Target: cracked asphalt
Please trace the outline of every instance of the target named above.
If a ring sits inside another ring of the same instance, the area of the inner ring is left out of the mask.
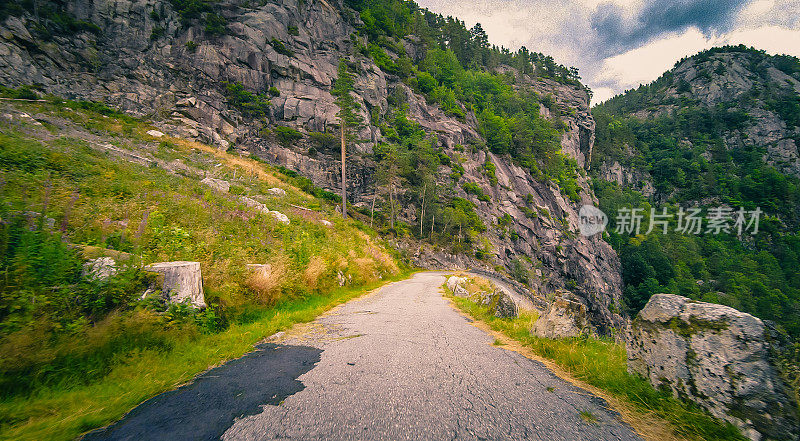
[[[322,353],[315,366],[296,377],[305,387],[276,404],[265,404],[255,413],[237,418],[221,437],[226,440],[306,439],[435,439],[476,439],[587,440],[641,440],[603,400],[557,377],[541,363],[493,345],[494,338],[473,326],[441,296],[440,286],[446,281],[443,273],[427,272],[387,286],[370,295],[343,305],[314,322],[272,339],[271,343],[288,347],[318,348]],[[269,387],[253,381],[252,388]]]

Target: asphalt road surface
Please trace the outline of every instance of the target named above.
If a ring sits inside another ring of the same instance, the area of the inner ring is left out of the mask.
[[[441,296],[440,286],[446,281],[443,273],[420,273],[405,281],[393,283],[368,296],[347,303],[314,322],[277,336],[257,351],[203,374],[194,383],[144,402],[121,421],[105,429],[90,434],[89,439],[213,439],[238,440],[305,439],[399,440],[406,439],[525,439],[554,441],[597,440],[637,440],[641,439],[601,399],[555,376],[542,364],[492,344],[495,339],[472,325]]]

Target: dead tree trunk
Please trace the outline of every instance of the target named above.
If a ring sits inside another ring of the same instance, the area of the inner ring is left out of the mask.
[[[390,190],[390,205],[391,209],[390,218],[390,225],[392,230],[394,230],[394,201],[393,197],[394,191],[394,185],[392,182]]]
[[[427,182],[424,186],[422,196],[421,206],[420,221],[420,237],[424,236],[423,235],[424,214],[425,206],[425,197],[427,186]]]
[[[370,227],[373,228],[374,228],[374,209],[375,203],[377,196],[377,187],[374,195],[373,196],[373,200],[371,206],[371,218]]]
[[[340,123],[341,147],[341,186],[342,208],[342,214],[343,218],[347,218],[346,209],[346,151],[345,128],[345,122],[342,120]]]

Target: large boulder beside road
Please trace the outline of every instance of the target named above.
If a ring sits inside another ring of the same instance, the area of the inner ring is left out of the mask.
[[[631,324],[626,344],[629,372],[640,374],[656,387],[666,387],[676,397],[693,401],[716,417],[729,422],[740,428],[743,434],[753,440],[799,440],[800,435],[797,403],[780,375],[776,359],[776,334],[758,318],[726,306],[696,301],[672,294],[655,294]]]

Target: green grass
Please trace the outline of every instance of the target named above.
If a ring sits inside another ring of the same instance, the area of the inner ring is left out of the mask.
[[[157,394],[174,388],[190,380],[197,374],[224,361],[236,358],[253,349],[253,345],[265,337],[297,323],[311,321],[320,314],[339,304],[363,294],[367,290],[380,286],[386,281],[372,283],[361,287],[341,288],[322,295],[315,295],[299,300],[287,301],[272,308],[258,312],[258,318],[250,323],[232,325],[223,333],[207,335],[177,343],[170,351],[146,350],[125,356],[102,380],[85,386],[69,388],[42,388],[30,397],[20,397],[0,402],[0,439],[9,440],[32,439],[66,440],[74,438],[84,432],[110,423],[120,418],[136,405]],[[406,278],[408,273],[395,276],[391,280]]]
[[[595,415],[588,411],[580,411],[579,414],[582,420],[589,424],[596,424],[599,422],[598,421]]]
[[[463,311],[497,331],[522,344],[538,355],[553,361],[575,378],[596,387],[644,412],[652,413],[669,422],[676,434],[694,439],[709,440],[746,440],[733,425],[716,420],[692,404],[680,402],[667,393],[655,390],[645,379],[627,373],[627,358],[624,346],[608,341],[591,338],[580,338],[553,340],[541,338],[531,335],[530,328],[536,317],[523,313],[520,317],[513,319],[496,318],[487,308],[469,299],[450,296],[454,303]],[[581,417],[588,422],[593,422],[581,412]]]
[[[0,343],[0,384],[14,384],[16,388],[0,390],[0,439],[72,439],[86,431],[110,423],[146,399],[184,383],[206,369],[250,351],[263,338],[295,323],[308,321],[332,307],[381,284],[407,276],[408,272],[375,232],[356,220],[337,217],[332,201],[310,195],[267,164],[222,152],[211,146],[176,138],[153,138],[145,133],[153,126],[95,103],[77,103],[49,97],[47,103],[0,102],[6,112],[24,112],[41,121],[41,125],[26,117],[0,121],[0,243]],[[141,289],[140,264],[174,260],[200,261],[208,310],[200,312],[138,299]],[[80,274],[84,259],[99,255],[126,256],[131,266],[109,283],[93,284]],[[238,198],[241,193],[289,216],[289,226],[246,206]],[[126,160],[102,145],[111,145],[161,162],[140,164]],[[198,183],[205,175],[229,181],[234,191],[225,194]],[[269,280],[256,280],[246,267],[250,263],[271,263]],[[25,212],[38,212],[31,232],[23,218]],[[287,195],[278,198],[268,194],[271,187],[282,187]],[[343,288],[336,281],[340,271],[349,283]],[[46,218],[54,219],[54,227],[44,227]],[[321,225],[322,218],[334,223],[332,227]]]

